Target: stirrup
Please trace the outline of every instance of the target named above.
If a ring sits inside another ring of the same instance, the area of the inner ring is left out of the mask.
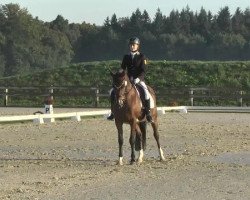
[[[111,113],[110,114],[107,118],[107,120],[112,120],[110,121],[114,120],[114,115],[115,114]]]

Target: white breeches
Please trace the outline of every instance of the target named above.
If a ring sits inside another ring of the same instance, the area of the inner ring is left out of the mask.
[[[150,95],[147,87],[144,81],[140,81],[139,83],[143,89],[145,93],[145,100],[149,100],[150,99]]]

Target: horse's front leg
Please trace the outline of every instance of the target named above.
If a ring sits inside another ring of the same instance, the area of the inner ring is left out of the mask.
[[[131,129],[130,139],[129,142],[130,140],[131,150],[131,159],[130,164],[133,164],[135,161],[135,149],[136,133],[136,125],[137,124],[133,123],[131,125],[130,123]]]
[[[117,123],[116,121],[116,126],[118,131],[118,135],[119,151],[119,158],[118,163],[119,165],[123,165],[123,130],[122,123]]]

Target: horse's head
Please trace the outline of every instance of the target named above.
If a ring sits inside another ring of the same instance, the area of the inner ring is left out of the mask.
[[[128,78],[125,71],[123,70],[119,70],[119,71],[115,73],[111,72],[111,75],[113,79],[113,86],[116,98],[117,104],[118,102],[119,107],[123,107],[126,100],[126,88],[129,83]]]

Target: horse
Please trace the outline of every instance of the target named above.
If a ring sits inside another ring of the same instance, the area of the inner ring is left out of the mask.
[[[142,102],[140,97],[134,84],[131,83],[125,70],[120,70],[115,73],[110,71],[113,81],[113,89],[115,96],[115,101],[112,103],[111,101],[111,111],[113,112],[115,119],[115,123],[118,133],[119,153],[119,157],[118,164],[123,166],[123,124],[129,124],[131,129],[129,142],[131,147],[131,158],[130,163],[132,164],[136,162],[135,157],[135,151],[139,151],[139,156],[137,160],[138,164],[142,163],[143,159],[144,153],[143,153],[146,148],[146,129],[147,123],[146,119],[145,114],[142,108]],[[156,97],[153,89],[148,86],[149,91],[154,101],[154,105],[150,112],[153,120],[151,123],[153,130],[154,137],[156,141],[161,161],[165,160],[163,152],[160,144],[159,137],[157,116]]]

